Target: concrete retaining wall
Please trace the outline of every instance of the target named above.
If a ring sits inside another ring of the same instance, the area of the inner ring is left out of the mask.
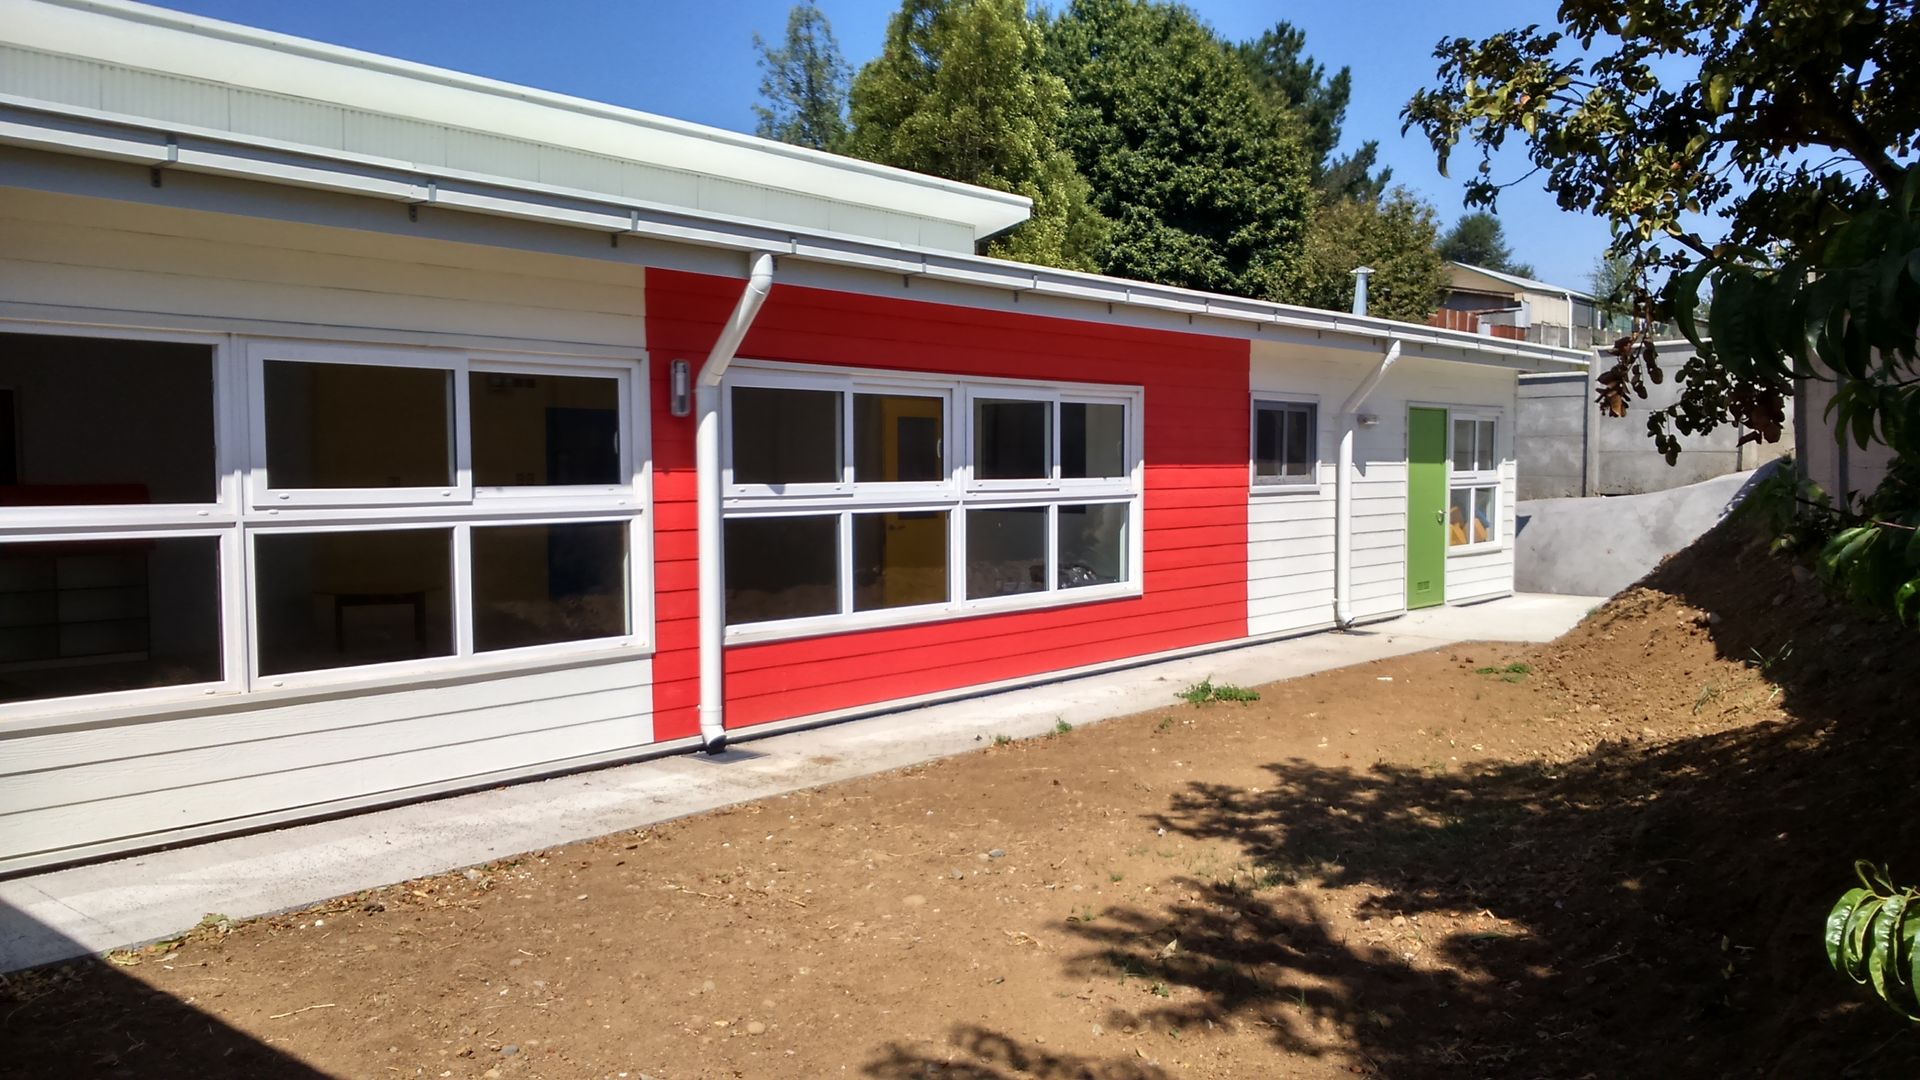
[[[1670,467],[1647,434],[1645,420],[1649,412],[1677,401],[1679,386],[1672,376],[1694,352],[1690,342],[1661,342],[1657,348],[1666,377],[1660,384],[1647,384],[1647,399],[1633,398],[1629,412],[1622,418],[1601,417],[1595,403],[1599,374],[1612,367],[1613,357],[1609,350],[1597,350],[1587,374],[1522,375],[1515,451],[1519,466],[1519,491],[1521,500],[1602,495],[1627,495],[1664,490],[1743,470],[1750,470],[1793,449],[1792,402],[1788,406],[1788,427],[1780,443],[1740,445],[1740,428],[1724,427],[1706,436],[1681,436],[1682,454]]]
[[[1668,490],[1628,496],[1526,500],[1517,503],[1516,584],[1517,591],[1585,595],[1611,595],[1632,584],[1654,568],[1663,558],[1687,546],[1725,517],[1766,469],[1730,474]]]

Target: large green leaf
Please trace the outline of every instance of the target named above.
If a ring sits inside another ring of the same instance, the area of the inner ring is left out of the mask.
[[[1830,965],[1837,971],[1844,971],[1843,950],[1846,929],[1855,910],[1870,894],[1865,887],[1856,887],[1846,892],[1830,911],[1823,937]]]
[[[1887,899],[1878,912],[1869,933],[1867,967],[1871,984],[1877,995],[1898,1009],[1894,994],[1887,981],[1888,969],[1897,959],[1898,934],[1909,900],[1903,892]]]

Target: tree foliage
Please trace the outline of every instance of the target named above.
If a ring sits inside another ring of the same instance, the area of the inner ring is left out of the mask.
[[[1292,111],[1303,125],[1316,188],[1327,203],[1349,200],[1377,202],[1384,194],[1391,177],[1390,167],[1376,171],[1378,140],[1369,140],[1351,153],[1335,158],[1351,93],[1351,70],[1345,66],[1329,76],[1324,66],[1306,54],[1304,32],[1283,20],[1253,40],[1234,45],[1233,51],[1247,71],[1255,87],[1271,106]]]
[[[1914,217],[1920,167],[1909,166],[1920,124],[1920,42],[1911,0],[1563,0],[1556,29],[1529,28],[1439,43],[1439,85],[1415,95],[1404,115],[1431,140],[1443,166],[1463,142],[1481,151],[1479,169],[1466,185],[1469,203],[1492,206],[1508,181],[1495,173],[1493,156],[1513,138],[1563,208],[1606,217],[1616,233],[1611,249],[1641,284],[1640,317],[1671,316],[1696,350],[1677,372],[1679,400],[1648,415],[1648,432],[1672,461],[1679,452],[1677,436],[1738,423],[1742,441],[1777,441],[1796,381],[1818,379],[1837,383],[1830,414],[1840,435],[1864,446],[1877,437],[1895,451],[1893,479],[1863,505],[1838,492],[1821,568],[1853,595],[1909,619],[1920,617],[1920,544],[1912,543],[1920,485],[1895,481],[1912,474],[1920,449],[1920,222]],[[1601,377],[1600,408],[1616,417],[1662,373],[1648,334],[1621,339],[1614,366]],[[1707,217],[1719,217],[1725,237],[1710,241],[1700,227]]]
[[[834,150],[848,131],[845,116],[849,67],[843,58],[827,17],[809,0],[790,9],[783,45],[775,49],[755,32],[753,41],[762,75],[760,93],[763,103],[753,106],[758,119],[757,135],[815,149]]]
[[[1304,239],[1314,197],[1306,136],[1293,112],[1274,107],[1256,91],[1245,69],[1214,32],[1183,7],[1132,0],[1074,0],[1047,25],[1047,62],[1070,91],[1065,143],[1092,188],[1094,206],[1114,222],[1114,230],[1100,260],[1100,270],[1115,275],[1249,297],[1286,300],[1295,297],[1305,274]]]
[[[1043,32],[1019,0],[906,0],[890,22],[883,51],[854,78],[850,94],[851,130],[844,144],[847,153],[873,161],[1024,195],[1035,201],[1030,221],[984,245],[988,255],[1074,269],[1096,269],[1109,224],[1090,206],[1090,189],[1060,142],[1069,98],[1065,83],[1045,68]]]
[[[1532,265],[1514,261],[1512,252],[1506,240],[1503,226],[1493,214],[1483,211],[1465,213],[1440,242],[1438,247],[1441,258],[1529,278],[1534,276]]]
[[[1435,251],[1438,228],[1435,210],[1403,187],[1395,187],[1382,200],[1345,199],[1322,206],[1316,211],[1307,239],[1308,268],[1300,302],[1323,308],[1342,310],[1349,309],[1355,285],[1350,271],[1363,264],[1375,270],[1369,282],[1369,314],[1423,324],[1446,291],[1448,278],[1443,261]]]
[[[1855,982],[1868,988],[1897,1012],[1911,1020],[1920,1021],[1920,889],[1895,887],[1889,879],[1886,871],[1863,861],[1856,863],[1855,871],[1862,885],[1845,893],[1829,913],[1823,937],[1830,966]]]

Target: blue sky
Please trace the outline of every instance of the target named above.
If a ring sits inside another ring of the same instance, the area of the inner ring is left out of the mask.
[[[163,6],[741,131],[752,131],[759,77],[750,35],[778,38],[792,0],[546,0],[467,0],[459,5],[409,5],[377,0],[164,0]],[[1365,4],[1188,0],[1190,5],[1228,39],[1250,38],[1282,18],[1304,29],[1310,54],[1330,68],[1352,67],[1354,88],[1344,132],[1347,146],[1375,137],[1394,176],[1434,204],[1447,224],[1461,213],[1461,184],[1438,175],[1431,151],[1419,135],[1400,136],[1398,114],[1410,94],[1433,79],[1432,47],[1445,36],[1471,36],[1552,20],[1556,0],[1486,0],[1462,6],[1425,0],[1378,0]],[[1580,289],[1609,237],[1604,221],[1563,213],[1541,188],[1527,183],[1502,196],[1501,217],[1518,259],[1532,263],[1545,279]],[[896,0],[820,0],[847,57],[857,66],[877,53]],[[1456,161],[1456,168],[1472,168],[1474,159]]]

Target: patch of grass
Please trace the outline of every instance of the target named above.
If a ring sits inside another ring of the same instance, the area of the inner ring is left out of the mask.
[[[1503,681],[1514,683],[1522,681],[1532,670],[1531,666],[1523,662],[1516,661],[1503,666],[1485,666],[1475,669],[1475,674],[1483,676],[1497,676]]]
[[[1192,705],[1198,706],[1213,702],[1230,702],[1247,703],[1259,700],[1260,695],[1257,691],[1225,683],[1215,685],[1209,677],[1177,694],[1179,698]]]
[[[1703,687],[1692,706],[1692,713],[1697,716],[1707,704],[1719,697],[1721,692],[1715,683],[1707,683]]]
[[[1012,736],[1004,734],[996,734],[993,738],[992,746],[997,747],[1005,746],[1011,744],[1014,740]]]
[[[1053,731],[1054,735],[1063,735],[1073,731],[1073,725],[1067,722],[1063,719],[1057,719]]]
[[[1170,730],[1174,724],[1174,719],[1170,716],[1161,719],[1155,726],[1155,731],[1163,733]]]
[[[1150,992],[1158,997],[1165,998],[1171,998],[1171,991],[1164,982],[1156,981],[1150,986]]]
[[[1124,873],[1115,871],[1117,872],[1111,872],[1109,876],[1110,883],[1120,883],[1124,878]]]

